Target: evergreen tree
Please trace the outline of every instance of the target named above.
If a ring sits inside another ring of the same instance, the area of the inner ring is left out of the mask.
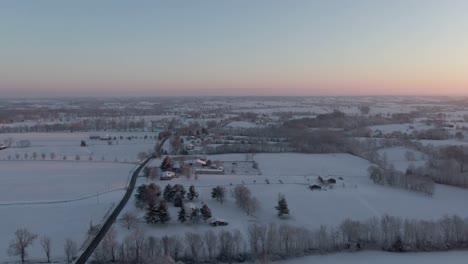
[[[136,192],[134,196],[135,198],[136,199],[140,201],[144,201],[145,199],[145,191],[147,187],[147,185],[143,184],[139,186],[138,185]]]
[[[173,200],[172,199],[173,193],[173,188],[169,183],[165,188],[163,192],[163,196],[164,200],[169,201]]]
[[[181,206],[181,209],[179,210],[178,217],[178,221],[182,223],[183,223],[187,220],[186,218],[186,214],[184,206]]]
[[[196,192],[194,184],[189,187],[189,191],[187,195],[187,198],[191,201],[198,197],[200,195]]]
[[[288,207],[287,202],[284,196],[280,196],[280,198],[278,202],[278,205],[275,207],[278,212],[278,216],[280,217],[284,215],[289,215],[289,211]]]
[[[171,194],[172,195],[171,199],[173,199],[177,193],[181,193],[180,194],[182,197],[183,200],[185,197],[186,191],[183,186],[184,185],[179,184],[175,184],[172,189]]]
[[[147,210],[146,214],[145,214],[144,218],[147,223],[157,223],[159,219],[158,218],[157,209],[155,205],[149,205],[146,210]]]
[[[158,218],[159,222],[163,223],[163,224],[170,220],[170,216],[168,210],[167,204],[165,201],[161,201],[156,209],[156,214]]]
[[[196,208],[194,210],[193,208],[190,216],[190,220],[194,223],[198,223],[200,219],[200,209]]]
[[[200,212],[204,221],[207,222],[205,221],[212,217],[211,209],[205,204],[201,207]]]
[[[174,207],[183,207],[183,198],[181,193],[179,192],[177,192],[174,196]]]
[[[143,184],[138,187],[134,196],[135,198],[135,206],[138,208],[143,209],[146,204],[146,190],[147,186],[144,184]]]

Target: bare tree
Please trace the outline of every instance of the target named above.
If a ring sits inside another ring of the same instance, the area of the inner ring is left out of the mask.
[[[64,248],[64,252],[66,257],[67,263],[71,263],[74,257],[77,253],[77,247],[76,242],[75,242],[69,238],[67,238],[65,242]]]
[[[199,258],[203,250],[204,243],[200,235],[196,233],[192,233],[190,232],[185,234],[185,238],[186,244],[189,250],[194,262],[197,263],[199,262]]]
[[[117,239],[117,233],[114,227],[111,227],[108,231],[99,245],[94,252],[94,259],[99,263],[105,263],[109,261],[114,262],[116,261],[116,254],[118,246]]]
[[[253,198],[250,191],[246,186],[242,185],[238,185],[233,189],[232,194],[233,198],[234,197],[236,201],[236,205],[242,209],[249,215],[253,214],[258,209],[259,205],[259,201],[254,196]]]
[[[221,231],[219,235],[219,245],[220,249],[219,256],[222,261],[232,262],[233,248],[233,238],[232,234],[228,231]]]
[[[19,229],[15,231],[15,239],[11,240],[8,251],[8,254],[14,256],[20,256],[22,264],[23,263],[25,262],[25,257],[27,257],[27,253],[26,250],[33,242],[37,237],[37,235],[30,232],[26,229],[22,228],[24,229]]]
[[[217,237],[215,233],[211,230],[209,230],[204,233],[204,240],[208,253],[208,258],[209,261],[213,260],[214,256],[216,255],[217,243]]]
[[[242,185],[237,185],[233,190],[232,195],[235,199],[236,203],[237,206],[245,210],[245,208],[247,208],[249,200],[251,196],[251,192],[250,191],[246,186]]]
[[[160,239],[152,236],[149,236],[146,240],[145,246],[147,253],[147,261],[150,263],[158,263],[157,261],[161,258],[163,251],[162,247],[162,243]]]
[[[120,222],[122,225],[123,226],[129,230],[135,225],[138,219],[137,218],[135,214],[129,212],[125,212],[120,219]]]
[[[50,263],[51,245],[51,241],[50,237],[44,235],[44,236],[41,237],[40,242],[41,246],[45,253],[47,258],[47,263]]]

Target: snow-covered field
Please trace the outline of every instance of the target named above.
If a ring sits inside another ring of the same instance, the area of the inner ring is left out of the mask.
[[[387,162],[395,167],[398,171],[405,172],[410,166],[419,167],[424,166],[427,161],[427,157],[422,153],[413,149],[402,147],[393,147],[391,148],[380,149],[378,152]]]
[[[6,251],[10,240],[14,238],[14,231],[19,228],[26,228],[39,236],[46,235],[52,238],[52,255],[54,260],[63,260],[63,246],[66,238],[72,238],[80,247],[86,238],[86,233],[91,221],[94,225],[100,223],[113,206],[118,203],[123,195],[129,176],[130,171],[136,166],[132,164],[107,163],[99,162],[29,161],[0,161],[1,174],[0,199],[0,217],[1,221],[0,230],[0,262],[17,260],[16,257],[8,256]],[[28,251],[31,260],[44,260],[45,256],[37,239]]]
[[[199,207],[205,202],[212,210],[213,216],[229,220],[229,226],[219,227],[215,229],[238,229],[244,233],[251,223],[284,223],[314,229],[321,225],[338,226],[344,219],[365,220],[371,217],[387,214],[412,219],[437,219],[446,214],[458,214],[463,217],[467,216],[465,202],[468,198],[468,191],[459,188],[436,185],[434,197],[429,197],[421,194],[372,184],[367,175],[368,161],[347,154],[258,154],[253,157],[258,162],[262,175],[201,175],[196,179],[181,178],[170,181],[156,181],[163,189],[166,184],[182,184],[187,188],[193,184],[201,195],[194,204]],[[245,184],[260,201],[260,209],[252,216],[248,216],[236,206],[233,198],[229,195],[223,205],[210,198],[211,188],[222,184],[229,192],[237,184]],[[139,225],[147,235],[161,236],[167,234],[183,234],[189,231],[201,232],[214,228],[204,223],[193,224],[189,223],[180,224],[177,220],[178,209],[169,204],[172,220],[165,224],[148,225],[142,220]],[[277,218],[274,208],[279,194],[284,194],[287,199],[291,215],[287,220]],[[317,174],[326,179],[342,177],[333,188],[321,191],[310,191],[308,186],[317,182]],[[221,155],[207,156],[210,160],[245,161],[245,154]],[[124,210],[134,212],[143,218],[144,212],[137,209],[131,200]],[[149,183],[142,177],[138,184]],[[125,235],[127,231],[122,227],[118,230]],[[270,183],[266,184],[266,178]]]
[[[65,156],[67,160],[75,160],[77,155],[82,160],[89,160],[90,158],[95,161],[115,161],[116,159],[120,162],[136,162],[138,152],[151,152],[157,140],[143,137],[148,136],[156,136],[156,133],[134,133],[130,132],[124,133],[31,133],[9,134],[2,134],[0,140],[11,138],[14,140],[13,147],[0,151],[0,160],[15,160],[17,155],[22,159],[33,159],[33,153],[37,154],[37,160],[42,160],[41,154],[46,154],[45,159],[51,159],[51,153],[55,154],[54,160],[63,160]],[[116,140],[112,140],[112,145],[105,141],[88,139],[92,135],[116,137]],[[15,147],[17,142],[21,140],[30,140],[31,147],[21,148]],[[80,146],[81,140],[85,140],[86,144],[85,148]],[[131,140],[126,138],[130,136],[134,136]]]
[[[258,125],[252,122],[242,121],[233,121],[226,125],[226,127],[237,128],[253,128],[258,126]]]
[[[273,263],[282,264],[304,264],[309,263],[332,264],[340,264],[344,263],[349,264],[372,264],[376,263],[383,264],[423,264],[438,264],[442,263],[459,264],[465,263],[468,258],[468,251],[437,252],[425,253],[394,253],[375,251],[363,251],[365,252],[349,253],[341,253],[326,255],[311,256],[275,262]]]

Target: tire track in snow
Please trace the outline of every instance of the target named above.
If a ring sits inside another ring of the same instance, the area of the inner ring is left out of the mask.
[[[0,206],[11,206],[32,205],[41,205],[52,204],[69,203],[88,199],[92,198],[105,194],[118,191],[126,190],[126,188],[117,188],[119,189],[115,189],[106,191],[91,195],[77,198],[73,199],[60,200],[50,201],[29,202],[18,202],[4,203],[0,203]]]
[[[357,192],[359,192],[356,198],[360,203],[372,212],[375,216],[379,217],[383,214],[380,212],[374,207],[366,200],[363,197],[361,192],[359,191]]]

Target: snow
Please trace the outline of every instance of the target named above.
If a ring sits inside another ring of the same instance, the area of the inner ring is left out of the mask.
[[[234,121],[227,124],[226,127],[237,128],[254,128],[258,126],[258,125],[252,122],[242,121]]]
[[[86,238],[86,233],[92,220],[93,225],[101,223],[108,212],[118,203],[125,193],[123,189],[126,185],[129,177],[129,173],[136,165],[112,163],[89,162],[39,161],[0,161],[2,183],[0,187],[0,218],[2,222],[0,229],[0,261],[15,261],[18,257],[8,256],[6,251],[10,240],[14,238],[14,231],[20,228],[26,228],[39,236],[46,235],[52,238],[52,255],[54,260],[63,260],[63,246],[66,239],[71,237],[80,247]],[[29,259],[34,260],[44,260],[44,254],[37,239],[32,247],[28,249]]]
[[[129,173],[135,167],[133,165],[105,162],[78,162],[72,161],[68,162],[58,161],[0,161],[2,183],[0,186],[0,205],[5,204],[31,202],[35,202],[56,201],[74,199],[95,195],[99,193],[125,188],[127,184]],[[11,191],[11,186],[15,186],[15,192]]]
[[[409,148],[401,147],[393,147],[391,148],[380,149],[378,152],[381,157],[385,157],[387,162],[395,167],[395,169],[404,172],[412,165],[415,167],[421,167],[425,165],[427,156],[423,153]],[[407,152],[410,152],[410,159],[407,159]]]
[[[13,147],[0,151],[0,160],[6,160],[10,156],[11,159],[16,159],[16,154],[20,154],[20,159],[24,159],[24,154],[28,154],[28,159],[32,159],[32,155],[35,151],[38,155],[37,159],[41,159],[41,153],[46,154],[46,159],[50,159],[50,153],[55,153],[55,160],[62,160],[64,155],[69,160],[74,160],[76,155],[80,156],[80,160],[87,160],[91,157],[94,160],[100,160],[113,161],[116,159],[121,162],[136,162],[138,152],[151,152],[157,140],[151,139],[141,139],[146,135],[152,135],[148,133],[101,133],[103,135],[108,134],[112,137],[117,137],[117,141],[112,141],[112,145],[109,145],[107,141],[93,140],[88,139],[90,135],[99,133],[22,133],[20,134],[2,134],[0,140],[11,137],[15,141],[24,140],[30,140],[32,146],[25,148],[17,148],[13,142]],[[127,140],[126,136],[134,136],[138,137],[137,139]],[[81,140],[85,140],[87,146],[83,147],[80,146]],[[125,138],[120,140],[120,135]]]
[[[200,208],[204,202],[212,209],[213,216],[225,219],[229,222],[228,226],[214,228],[203,222],[196,224],[188,223],[180,224],[177,220],[178,209],[169,204],[169,209],[172,219],[166,224],[147,225],[143,220],[137,225],[148,235],[159,236],[170,234],[182,235],[186,232],[203,232],[207,230],[238,229],[243,233],[251,223],[287,223],[291,225],[315,229],[323,225],[335,227],[348,217],[357,220],[366,220],[371,217],[378,217],[386,214],[411,219],[437,219],[447,214],[457,214],[463,217],[467,216],[465,201],[468,200],[468,190],[441,185],[435,185],[435,194],[431,197],[418,193],[373,184],[367,176],[368,161],[348,154],[305,154],[283,153],[281,154],[256,154],[253,159],[259,163],[261,175],[254,174],[246,175],[199,175],[198,179],[181,177],[168,182],[154,181],[163,188],[169,183],[173,185],[177,183],[184,185],[186,189],[193,184],[201,195],[193,203]],[[248,216],[238,208],[230,194],[230,190],[238,184],[245,184],[260,203],[260,209],[252,216]],[[290,218],[286,220],[277,218],[274,208],[279,194],[285,194],[291,213]],[[326,179],[332,177],[338,180],[333,189],[326,188],[321,191],[311,191],[307,186],[317,183],[317,174]],[[234,161],[245,162],[246,154],[208,155],[206,159],[226,161],[225,163]],[[226,201],[222,204],[213,200],[210,195],[211,189],[218,185],[224,186],[227,191]],[[123,211],[136,212],[142,219],[144,212],[134,207],[134,202],[130,201]],[[121,226],[118,231],[123,238],[128,232]],[[151,182],[141,177],[137,185]],[[265,183],[267,178],[271,184]],[[337,178],[342,176],[343,180]]]
[[[430,264],[438,264],[442,263],[459,264],[466,263],[466,259],[468,258],[468,251],[433,252],[429,253],[395,253],[375,251],[362,251],[364,252],[346,253],[341,253],[326,255],[320,255],[310,256],[274,262],[272,263],[283,264],[304,264],[309,263],[332,264],[344,263],[349,264],[372,264],[376,263],[383,264],[415,264],[419,263]]]

